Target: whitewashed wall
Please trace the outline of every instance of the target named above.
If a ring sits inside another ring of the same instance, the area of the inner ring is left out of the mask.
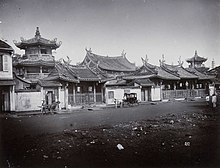
[[[42,109],[40,107],[42,103],[42,97],[41,92],[17,92],[19,93],[15,93],[15,111],[33,111]]]
[[[130,93],[137,93],[137,98],[140,102],[141,98],[141,89],[139,88],[122,88],[124,89],[120,88],[106,88],[106,104],[114,104],[114,99],[121,100],[123,99],[125,91],[126,90],[128,91],[129,89]],[[109,94],[108,96],[109,91],[113,91],[114,93],[114,97],[113,99],[109,99]]]
[[[160,101],[161,99],[161,88],[159,87],[152,87],[151,90],[151,100],[154,101]]]

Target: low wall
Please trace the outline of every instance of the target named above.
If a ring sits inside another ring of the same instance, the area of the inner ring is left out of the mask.
[[[40,107],[42,103],[42,101],[41,92],[19,92],[15,93],[15,111],[34,111],[42,109]]]
[[[137,98],[140,102],[141,98],[141,89],[139,88],[131,88],[127,87],[129,88],[106,88],[106,104],[115,104],[114,99],[120,100],[120,101],[122,100],[124,96],[125,90],[130,92],[127,93],[137,93]],[[110,92],[110,91],[114,93],[114,97],[113,98],[109,98],[108,92]]]

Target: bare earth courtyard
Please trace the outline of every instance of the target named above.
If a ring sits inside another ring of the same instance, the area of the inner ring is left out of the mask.
[[[18,115],[2,115],[0,119],[0,130],[1,134],[0,141],[0,167],[61,167],[65,168],[76,167],[220,167],[220,112],[219,107],[214,110],[207,106],[205,101],[201,100],[191,101],[171,102],[151,104],[144,104],[137,106],[121,108],[84,109],[62,114],[38,115],[28,115],[22,116]]]

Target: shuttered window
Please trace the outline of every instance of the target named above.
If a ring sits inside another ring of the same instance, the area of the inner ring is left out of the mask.
[[[8,71],[9,67],[8,66],[8,56],[6,55],[0,55],[0,71]]]
[[[3,55],[0,55],[0,71],[3,71]]]
[[[8,71],[8,56],[6,55],[2,56],[4,57],[3,60],[3,71]]]

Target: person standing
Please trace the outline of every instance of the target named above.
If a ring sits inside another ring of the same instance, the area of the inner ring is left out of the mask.
[[[213,93],[212,98],[212,107],[215,108],[216,107],[217,97],[215,93]]]

